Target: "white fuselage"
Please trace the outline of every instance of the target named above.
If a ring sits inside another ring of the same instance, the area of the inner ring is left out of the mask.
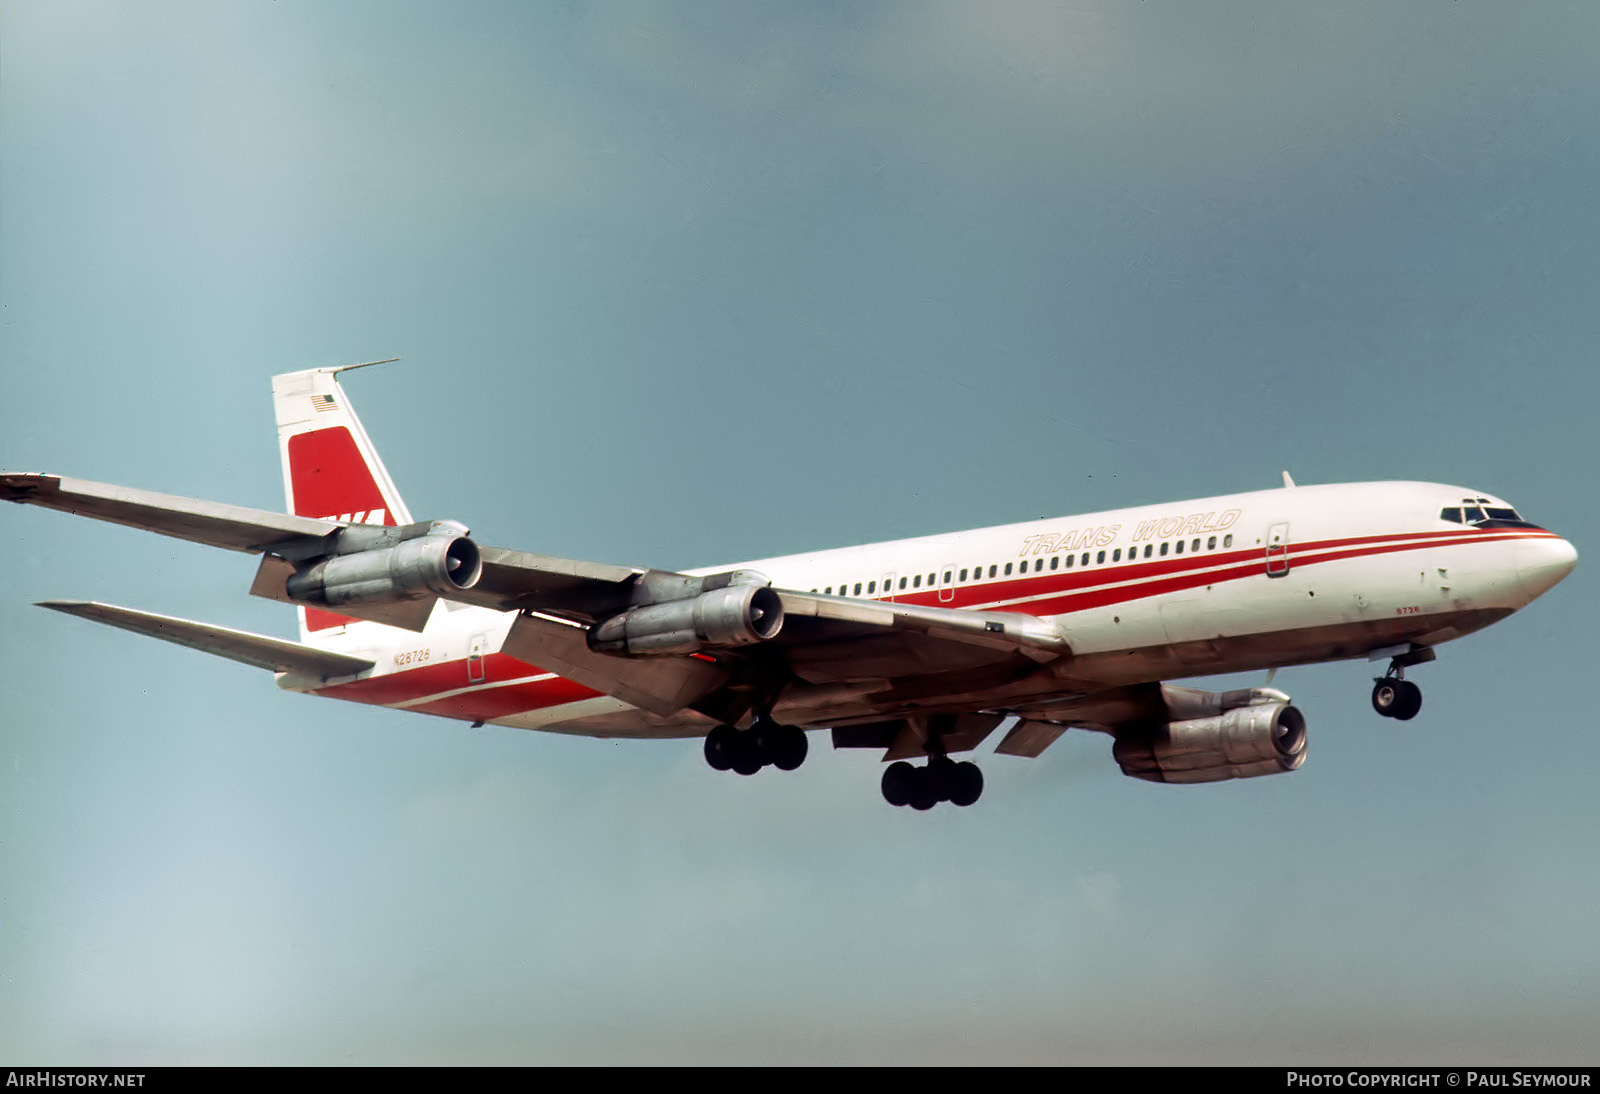
[[[1476,525],[1442,519],[1441,512],[1467,500],[1502,509],[1505,503],[1462,488],[1426,483],[1390,482],[1285,488],[1105,512],[774,558],[701,570],[756,569],[780,589],[948,608],[1019,612],[1050,620],[1066,639],[1073,654],[1031,676],[983,690],[924,688],[917,709],[1011,709],[1124,684],[1368,655],[1395,647],[1432,646],[1478,629],[1528,604],[1570,571],[1576,552],[1559,536],[1528,524]],[[355,700],[513,726],[604,735],[679,736],[703,733],[712,723],[695,715],[659,719],[498,652],[516,614],[441,603],[422,635],[366,624],[325,636],[327,647],[378,661],[363,678],[322,685],[282,678],[282,686]],[[786,693],[775,713],[797,725],[830,725],[895,715],[868,689],[798,685]]]

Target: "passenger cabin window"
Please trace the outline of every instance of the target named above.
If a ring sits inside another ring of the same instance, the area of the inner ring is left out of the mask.
[[[1225,548],[1231,548],[1233,541],[1233,534],[1229,534],[1224,537],[1223,546]]]
[[[1176,541],[1175,548],[1175,553],[1179,554],[1183,553],[1185,545],[1184,541]]]
[[[1158,555],[1165,556],[1168,554],[1169,544],[1166,542],[1162,542],[1159,547]]]
[[[1106,552],[1102,550],[1097,553],[1096,560],[1096,564],[1104,564],[1106,557]]]
[[[899,578],[899,588],[903,590],[907,587],[907,578],[903,576]]]
[[[1207,545],[1207,550],[1214,550],[1217,544],[1215,535],[1208,538]]]
[[[922,580],[922,576],[919,574],[913,576],[913,587],[920,587]]]
[[[1153,545],[1147,543],[1144,547],[1143,552],[1143,556],[1147,558],[1151,557],[1153,550]]]
[[[1053,555],[1050,560],[1050,569],[1055,570],[1059,569],[1061,558],[1057,555]]]

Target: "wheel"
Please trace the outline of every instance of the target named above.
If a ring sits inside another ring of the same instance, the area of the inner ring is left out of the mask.
[[[897,807],[907,805],[911,799],[911,790],[916,769],[910,764],[904,761],[897,761],[889,766],[884,772],[881,782],[882,795],[889,804]]]
[[[774,766],[783,771],[793,771],[803,764],[808,752],[808,742],[804,731],[794,726],[779,726],[765,741],[767,755]]]
[[[948,800],[959,808],[974,804],[981,796],[984,784],[981,770],[972,762],[962,762],[955,765],[950,773]]]
[[[731,766],[735,749],[737,731],[726,725],[719,725],[708,733],[704,743],[704,753],[707,764],[716,771],[727,771]]]
[[[1422,696],[1419,686],[1408,681],[1398,681],[1397,686],[1398,694],[1390,715],[1398,720],[1411,720],[1419,713],[1422,703]]]
[[[935,756],[930,759],[925,770],[927,779],[931,786],[935,802],[950,801],[952,787],[956,776],[957,764],[946,756]]]
[[[733,731],[730,761],[730,768],[741,775],[753,775],[766,765],[761,741],[753,731]]]
[[[941,799],[937,777],[930,768],[911,768],[911,791],[908,804],[919,812],[929,810]]]
[[[1395,717],[1394,712],[1399,701],[1401,681],[1386,677],[1376,681],[1371,696],[1372,707],[1380,715],[1386,717]]]

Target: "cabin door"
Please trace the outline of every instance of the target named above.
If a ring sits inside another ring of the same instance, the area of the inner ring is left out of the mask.
[[[1271,525],[1268,531],[1265,553],[1266,576],[1273,577],[1287,576],[1290,569],[1289,542],[1289,525],[1285,523]]]

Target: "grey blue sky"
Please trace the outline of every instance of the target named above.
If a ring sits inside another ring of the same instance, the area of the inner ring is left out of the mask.
[[[0,463],[270,508],[282,505],[267,378],[275,372],[403,355],[346,385],[415,514],[464,520],[485,543],[676,568],[1276,484],[1285,466],[1303,483],[1415,477],[1488,489],[1594,553],[1600,273],[1600,8],[1587,3],[568,4],[0,2]],[[495,729],[280,694],[266,674],[29,607],[40,598],[89,597],[288,636],[288,613],[247,595],[251,560],[37,510],[4,507],[0,526],[0,1058],[20,1063],[1119,1062],[1600,1062],[1600,917],[1592,559],[1544,600],[1417,670],[1428,703],[1406,726],[1372,715],[1364,663],[1280,672],[1311,724],[1310,759],[1297,774],[1192,789],[1122,778],[1104,737],[1070,734],[1038,760],[990,757],[983,802],[922,815],[883,804],[871,756],[818,749],[800,772],[743,779],[706,770],[695,742],[617,743]]]

